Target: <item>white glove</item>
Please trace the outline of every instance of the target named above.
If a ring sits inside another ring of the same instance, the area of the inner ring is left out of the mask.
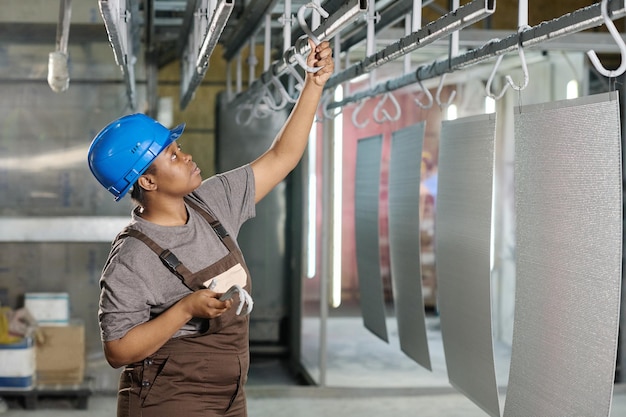
[[[220,301],[225,301],[232,298],[232,297],[237,291],[239,294],[240,302],[236,312],[237,315],[241,315],[244,305],[247,304],[247,309],[243,316],[250,314],[253,308],[253,300],[249,293],[244,289],[240,286],[235,284],[226,292],[220,297]]]

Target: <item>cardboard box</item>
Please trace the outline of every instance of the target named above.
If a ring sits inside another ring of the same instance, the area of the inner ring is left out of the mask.
[[[69,307],[69,294],[63,292],[59,293],[45,292],[30,292],[25,294],[25,299],[24,306],[36,320],[39,325],[49,326],[56,325],[68,325],[70,314]]]
[[[40,336],[36,346],[36,376],[38,385],[55,384],[79,384],[83,382],[85,366],[85,336],[83,324],[70,322],[67,326],[40,326]]]
[[[35,366],[35,350],[31,338],[24,338],[21,342],[10,344],[0,344],[0,389],[6,389],[27,390],[32,388],[34,384]]]

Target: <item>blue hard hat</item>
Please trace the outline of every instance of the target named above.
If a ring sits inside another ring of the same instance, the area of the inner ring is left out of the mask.
[[[171,130],[148,116],[139,113],[125,116],[111,122],[96,135],[91,144],[88,153],[88,161],[91,171],[97,180],[110,192],[114,195],[116,201],[122,198],[136,181],[147,169],[153,161],[167,146],[180,137],[186,124],[180,125]]]

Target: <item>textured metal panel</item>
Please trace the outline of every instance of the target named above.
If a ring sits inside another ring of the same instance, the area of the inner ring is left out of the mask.
[[[619,105],[616,92],[573,100],[516,108],[515,123],[515,174],[517,275],[515,320],[510,375],[504,415],[508,417],[609,416],[616,360],[616,349],[619,317],[622,239],[622,196]]]
[[[379,228],[379,203],[382,135],[376,136],[359,140],[357,144],[356,178],[355,187],[355,223],[357,264],[360,293],[360,303],[365,327],[384,341],[388,341],[387,329],[385,319],[385,306],[380,263]]]
[[[393,133],[392,137],[389,170],[389,238],[391,270],[396,316],[401,350],[418,363],[428,369],[432,370],[428,348],[421,280],[419,203],[420,195],[421,158],[425,127],[425,121]]]
[[[492,416],[500,416],[500,411],[494,365],[491,319],[490,257],[491,237],[491,217],[495,130],[495,114],[465,118],[443,123],[440,140],[436,227],[436,255],[441,327],[448,374],[450,383]]]

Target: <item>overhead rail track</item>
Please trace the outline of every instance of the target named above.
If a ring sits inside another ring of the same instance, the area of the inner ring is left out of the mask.
[[[573,12],[515,33],[501,40],[494,40],[480,47],[449,58],[422,65],[415,71],[395,79],[380,83],[371,88],[346,97],[339,101],[328,103],[327,108],[331,109],[338,108],[372,97],[412,85],[421,81],[438,77],[479,63],[509,52],[515,51],[520,47],[524,48],[536,46],[548,41],[599,26],[604,25],[600,2]],[[625,0],[611,0],[608,5],[609,14],[612,21],[626,16]],[[332,77],[327,84],[327,88],[338,85],[336,81],[331,85]],[[386,57],[381,57],[380,64],[387,62]]]

